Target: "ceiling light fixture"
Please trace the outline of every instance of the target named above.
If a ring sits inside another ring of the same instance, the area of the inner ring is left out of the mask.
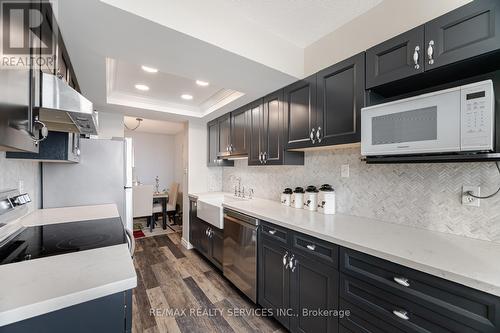
[[[196,80],[196,83],[197,85],[205,87],[209,85],[209,82],[200,80]]]
[[[142,91],[148,91],[150,89],[147,85],[141,84],[137,84],[136,83],[135,88]]]
[[[158,71],[158,69],[150,67],[143,65],[141,67],[145,72],[152,73],[157,73]]]
[[[182,94],[181,97],[182,99],[187,100],[192,100],[193,98],[193,96],[189,94]]]
[[[144,120],[141,118],[136,118],[137,124],[135,127],[131,128],[128,127],[125,121],[124,124],[124,125],[128,130],[133,131],[139,128],[141,124],[141,122]]]

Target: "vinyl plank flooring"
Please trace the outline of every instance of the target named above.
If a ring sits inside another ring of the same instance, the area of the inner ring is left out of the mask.
[[[181,244],[178,233],[144,238],[137,240],[139,250],[134,257],[134,264],[136,268],[138,279],[138,285],[133,294],[133,333],[157,333],[172,332],[179,333],[235,332],[278,333],[287,331],[273,319],[252,315],[251,311],[241,315],[234,315],[235,310],[249,310],[258,308],[252,302],[223,277],[221,272],[208,262],[196,250],[187,250]],[[164,312],[151,316],[150,308]]]

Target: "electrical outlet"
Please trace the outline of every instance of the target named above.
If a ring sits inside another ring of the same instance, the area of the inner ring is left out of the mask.
[[[476,196],[480,196],[480,187],[478,186],[463,186],[462,195],[462,205],[479,207],[480,205],[480,199],[476,198],[473,197],[467,194],[468,191],[472,192],[472,194]]]
[[[349,164],[345,164],[341,165],[341,177],[344,178],[349,178],[350,171],[349,170]]]

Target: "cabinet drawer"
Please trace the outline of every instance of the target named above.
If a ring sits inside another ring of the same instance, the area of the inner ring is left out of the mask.
[[[369,283],[388,292],[409,300],[422,307],[447,317],[458,323],[469,326],[480,332],[500,332],[500,298],[424,273],[378,258],[348,249],[342,248],[340,256],[340,270],[345,273]]]
[[[297,250],[305,254],[310,258],[314,258],[334,266],[338,269],[338,246],[318,239],[316,238],[299,233],[294,233],[292,237],[292,249]]]
[[[285,244],[288,244],[290,231],[286,229],[267,223],[262,223],[261,228],[261,234],[272,238],[273,239],[277,240]]]
[[[349,310],[350,312],[349,316],[339,319],[340,324],[339,327],[339,331],[345,333],[404,333],[403,330],[390,324],[352,304],[341,298],[340,301],[340,309]]]

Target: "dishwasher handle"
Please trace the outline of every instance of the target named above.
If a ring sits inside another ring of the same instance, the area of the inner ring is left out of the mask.
[[[244,226],[248,226],[249,225],[254,227],[257,228],[259,224],[259,220],[255,218],[249,216],[235,211],[224,209],[224,219],[233,222],[237,223]]]

